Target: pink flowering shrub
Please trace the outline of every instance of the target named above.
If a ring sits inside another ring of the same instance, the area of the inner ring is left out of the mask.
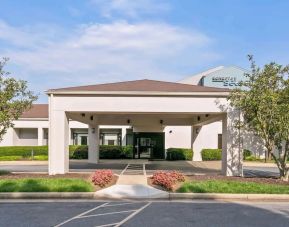
[[[178,182],[184,182],[185,180],[185,178],[183,174],[177,171],[156,171],[151,178],[152,179],[152,183],[163,187],[168,190],[172,190],[175,183],[176,184]]]
[[[113,174],[112,170],[108,170],[109,169],[105,170],[99,170],[95,171],[92,177],[92,181],[94,184],[95,185],[100,186],[98,187],[103,187],[109,183],[110,183],[113,178]]]

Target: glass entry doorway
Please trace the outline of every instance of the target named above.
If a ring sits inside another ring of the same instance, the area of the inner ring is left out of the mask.
[[[164,159],[165,155],[164,142],[165,137],[165,133],[154,133],[144,132],[140,132],[138,133],[133,133],[133,143],[134,141],[133,148],[134,146],[133,153],[133,158],[137,158],[139,159],[143,158],[150,159]]]

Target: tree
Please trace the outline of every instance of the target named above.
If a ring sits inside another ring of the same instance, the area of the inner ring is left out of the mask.
[[[264,141],[264,145],[266,149],[266,160],[270,154],[271,155],[278,167],[281,179],[288,181],[288,171],[289,169],[286,164],[289,152],[289,82],[288,80],[289,66],[282,67],[284,66],[274,63],[266,64],[263,68],[257,67],[252,56],[248,56],[251,63],[251,72],[246,75],[248,81],[241,82],[241,88],[235,89],[231,92],[229,99],[232,106],[240,109],[244,119],[238,123],[247,131],[250,131],[259,136]]]
[[[4,67],[8,60],[7,58],[3,58],[3,61],[0,60],[0,141],[2,140],[4,135],[7,131],[8,128],[13,127],[13,121],[18,119],[24,111],[28,110],[31,106],[33,101],[37,100],[37,96],[33,94],[33,92],[28,90],[27,82],[23,80],[18,80],[9,76],[11,73],[4,71]]]

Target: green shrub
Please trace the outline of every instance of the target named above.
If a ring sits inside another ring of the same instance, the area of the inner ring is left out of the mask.
[[[201,152],[203,162],[204,161],[219,160],[223,159],[222,158],[222,150],[220,149],[203,149]]]
[[[11,160],[31,160],[32,151],[33,149],[34,160],[48,160],[48,146],[8,146],[6,147],[0,147],[0,160],[6,161]],[[104,145],[100,145],[100,158],[107,159],[130,158],[132,158],[133,154],[133,148],[131,145],[122,147],[123,146]],[[69,145],[69,155],[70,159],[88,159],[88,145]]]
[[[192,160],[193,152],[191,149],[183,148],[168,148],[167,150],[167,154],[166,159],[169,160]]]
[[[261,161],[261,159],[256,157],[252,155],[245,157],[245,159],[243,160],[250,161]]]
[[[133,146],[131,145],[126,145],[128,146],[123,146],[122,149],[122,153],[124,158],[132,158],[133,156]]]
[[[88,146],[86,145],[70,145],[69,148],[69,153],[70,159],[88,159]]]
[[[123,157],[122,148],[121,146],[109,145],[101,145],[100,148],[100,158],[105,159],[118,159]]]
[[[246,160],[246,158],[252,156],[252,152],[250,150],[244,149],[243,152],[243,159]]]
[[[24,158],[31,157],[32,151],[33,149],[33,153],[35,156],[40,155],[48,155],[48,146],[2,146],[4,147],[0,147],[0,156],[20,156]]]

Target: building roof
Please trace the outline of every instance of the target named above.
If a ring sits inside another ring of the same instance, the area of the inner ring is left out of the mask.
[[[48,118],[48,104],[33,104],[31,108],[31,109],[28,110],[24,112],[23,113],[20,118]]]
[[[230,90],[226,89],[202,86],[196,85],[191,85],[173,82],[160,81],[144,79],[144,80],[127,81],[114,83],[100,84],[83,86],[71,87],[55,89],[51,89],[46,92],[49,93],[61,93],[88,92],[86,93],[93,92],[226,92]]]
[[[187,77],[177,82],[179,82],[179,83],[195,85],[201,85],[200,82],[202,78],[210,74],[211,73],[218,71],[224,68],[224,66],[220,66],[213,68],[203,72],[196,74],[192,76]]]
[[[188,77],[178,82],[188,84],[193,84],[207,86],[203,82],[202,79],[205,80],[208,78],[215,77],[234,77],[239,78],[240,76],[244,77],[245,73],[249,73],[251,72],[247,70],[237,66],[231,65],[233,66],[219,66],[215,68],[210,69],[204,72]],[[207,84],[208,87],[209,86],[211,86],[211,84]],[[221,88],[220,86],[213,86]]]

